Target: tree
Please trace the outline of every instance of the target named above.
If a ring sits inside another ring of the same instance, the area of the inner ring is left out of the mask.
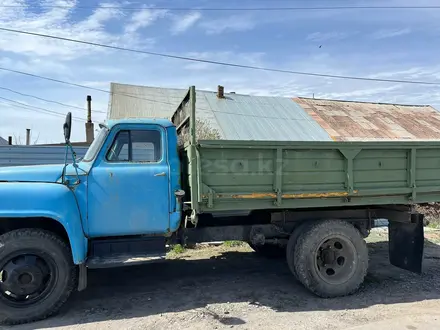
[[[216,129],[212,128],[209,123],[205,121],[200,119],[196,119],[196,136],[198,140],[217,140],[221,138],[221,136],[220,132]],[[189,141],[190,137],[189,132],[188,130],[184,130],[179,137],[179,145],[182,145]]]
[[[21,136],[19,136],[17,137],[14,133],[14,144],[17,145],[25,145],[26,143],[26,139],[22,139]],[[33,142],[32,139],[32,132],[31,130],[30,137],[30,145],[35,145],[37,144],[39,139],[40,133],[39,133],[37,137]]]

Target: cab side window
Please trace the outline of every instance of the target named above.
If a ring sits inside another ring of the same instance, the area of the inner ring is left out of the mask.
[[[161,132],[157,130],[131,130],[129,131],[121,131],[117,134],[111,147],[106,157],[109,162],[159,162],[162,157]]]

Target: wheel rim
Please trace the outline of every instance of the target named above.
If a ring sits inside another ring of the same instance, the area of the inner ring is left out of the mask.
[[[322,241],[315,252],[315,270],[322,280],[329,284],[337,285],[338,284],[342,284],[349,280],[353,275],[356,269],[357,263],[357,257],[356,249],[352,242],[347,237],[336,235]]]
[[[47,255],[33,252],[22,252],[11,255],[3,260],[0,264],[0,299],[4,301],[7,305],[14,307],[25,307],[45,299],[53,290],[57,275],[57,269],[52,258]]]

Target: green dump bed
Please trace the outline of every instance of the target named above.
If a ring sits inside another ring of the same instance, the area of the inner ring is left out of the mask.
[[[196,180],[190,180],[191,191],[198,205],[193,206],[200,212],[210,212],[222,210],[244,210],[278,208],[298,208],[418,203],[440,201],[440,142],[359,142],[355,143],[323,142],[278,142],[224,141],[199,141],[194,159],[198,165],[196,171],[190,173]]]
[[[301,142],[197,140],[195,88],[191,87],[171,119],[176,126],[181,141],[186,141],[182,159],[182,183],[187,193],[187,201],[195,213],[237,210],[250,210],[280,208],[305,208],[422,203],[440,201],[440,142],[407,142],[403,141],[387,142]]]

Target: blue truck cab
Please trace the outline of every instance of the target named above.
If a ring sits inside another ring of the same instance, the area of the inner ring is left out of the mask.
[[[100,130],[83,159],[72,164],[2,168],[0,172],[0,236],[0,310],[0,315],[6,323],[19,323],[32,321],[45,317],[57,311],[74,289],[83,290],[86,286],[86,269],[90,267],[111,267],[165,258],[165,240],[178,230],[181,220],[181,199],[183,195],[180,185],[180,166],[175,126],[168,120],[151,119],[147,120],[130,119],[126,120],[109,121],[104,125],[100,125]],[[70,116],[65,123],[66,141],[70,141]]]

